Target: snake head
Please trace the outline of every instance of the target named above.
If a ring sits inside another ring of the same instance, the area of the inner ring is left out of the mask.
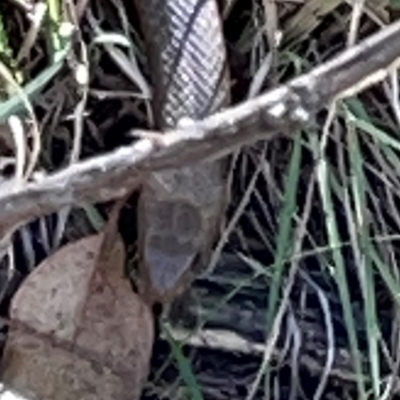
[[[138,211],[139,217],[139,226],[140,276],[144,292],[150,293],[152,298],[167,302],[179,295],[185,290],[200,271],[207,267],[212,248],[220,232],[221,223],[224,214],[226,197],[226,186],[223,181],[222,174],[223,169],[220,164],[211,163],[178,170],[170,170],[152,174],[141,192]]]
[[[168,298],[174,297],[181,292],[187,285],[182,283],[187,281],[199,256],[206,249],[203,242],[204,234],[204,220],[198,209],[186,201],[158,201],[150,205],[150,209],[143,215],[149,220],[144,222],[143,226],[147,226],[146,232],[141,236],[142,240],[141,246],[142,252],[141,256],[142,272],[144,279],[145,292],[152,293],[152,296],[164,301]]]

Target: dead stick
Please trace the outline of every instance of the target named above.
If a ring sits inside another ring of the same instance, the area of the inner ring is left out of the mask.
[[[145,179],[148,172],[160,170],[171,167],[175,168],[197,162],[201,162],[222,157],[245,144],[249,144],[261,139],[268,139],[278,132],[296,132],[296,128],[311,124],[316,113],[330,103],[333,99],[348,97],[384,79],[391,70],[399,65],[400,57],[400,21],[389,26],[328,62],[293,80],[256,98],[213,115],[201,121],[190,121],[176,129],[156,138],[154,134],[137,142],[133,145],[121,148],[109,154],[96,157],[70,166],[66,169],[20,187],[11,189],[9,185],[0,185],[0,241],[22,224],[34,218],[54,212],[65,206],[107,201],[124,196]]]

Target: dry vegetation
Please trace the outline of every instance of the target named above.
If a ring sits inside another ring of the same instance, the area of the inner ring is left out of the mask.
[[[388,399],[400,397],[400,299],[399,246],[400,234],[400,139],[399,78],[395,71],[383,83],[350,98],[338,101],[317,115],[318,126],[244,148],[232,157],[230,177],[232,192],[225,230],[208,270],[195,283],[192,289],[160,318],[159,337],[155,345],[150,376],[142,399]],[[32,5],[28,0],[4,0],[0,2],[0,188],[11,175],[21,179],[34,173],[50,172],[132,142],[131,129],[148,127],[149,75],[132,2],[120,0],[76,0],[49,0]],[[399,18],[400,2],[395,0],[222,0],[221,5],[230,64],[233,102],[239,103],[309,70]],[[3,260],[1,273],[2,313],[6,316],[9,301],[20,281],[46,256],[64,244],[100,230],[109,206],[102,204],[75,208],[68,207],[19,229],[7,258]],[[127,267],[135,278],[135,198],[125,208],[121,229],[130,260]]]

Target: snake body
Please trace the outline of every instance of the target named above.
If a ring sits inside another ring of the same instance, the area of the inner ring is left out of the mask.
[[[226,55],[219,11],[215,0],[135,0],[144,37],[153,90],[153,110],[156,127],[162,130],[176,126],[183,118],[200,119],[227,105],[229,101],[229,84],[226,66]],[[191,278],[198,269],[206,266],[220,227],[225,208],[226,188],[224,181],[224,160],[152,174],[141,190],[139,202],[139,245],[140,267],[148,295],[154,300],[166,299],[176,294],[183,282]]]

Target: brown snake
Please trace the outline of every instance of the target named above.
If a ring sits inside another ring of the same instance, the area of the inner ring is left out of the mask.
[[[153,91],[153,112],[157,129],[165,129],[177,125],[182,118],[200,119],[220,109],[229,103],[229,83],[226,65],[226,55],[219,11],[215,0],[135,0],[144,37],[151,76]],[[170,299],[177,294],[187,281],[191,279],[198,270],[206,266],[221,225],[226,199],[226,186],[224,182],[224,160],[176,170],[170,170],[152,174],[141,190],[139,204],[139,244],[140,268],[145,286],[145,296],[150,302]]]

